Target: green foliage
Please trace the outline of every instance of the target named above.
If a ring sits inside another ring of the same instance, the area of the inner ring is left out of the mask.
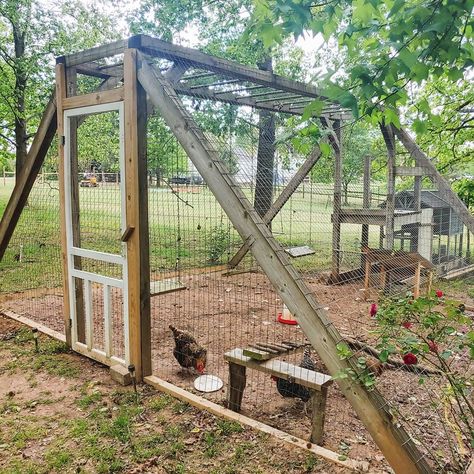
[[[441,396],[432,400],[433,406],[443,411],[447,409],[455,423],[446,424],[446,429],[450,430],[458,445],[451,445],[451,454],[457,468],[461,469],[464,462],[463,455],[465,450],[464,441],[470,446],[474,446],[474,408],[470,394],[474,380],[474,376],[467,368],[474,358],[474,324],[471,318],[464,313],[463,306],[458,302],[443,298],[440,291],[414,300],[410,293],[404,298],[389,298],[381,302],[376,318],[378,328],[376,332],[379,341],[377,348],[380,352],[380,362],[386,362],[388,357],[400,357],[407,363],[407,354],[411,359],[411,363],[423,363],[425,366],[436,370],[440,375]],[[425,383],[422,375],[418,383]]]
[[[54,57],[94,46],[116,37],[117,32],[113,25],[114,21],[114,13],[101,11],[101,7],[86,6],[80,0],[44,3],[36,0],[3,0],[0,4],[0,98],[0,163],[13,158],[16,150],[26,149],[31,137],[37,126],[45,105],[51,94],[54,81]]]
[[[378,122],[384,118],[389,123],[398,121],[397,107],[408,104],[411,99],[407,85],[412,83],[423,84],[428,80],[446,78],[453,83],[461,79],[474,64],[472,2],[461,0],[447,2],[422,0],[412,1],[392,0],[388,1],[344,0],[316,3],[308,0],[298,1],[277,0],[263,1],[255,0],[252,20],[249,27],[249,36],[256,35],[268,47],[279,44],[288,36],[300,37],[304,31],[322,36],[328,45],[339,48],[337,54],[344,57],[345,73],[336,75],[330,69],[327,79],[333,76],[335,80],[324,88],[326,96],[353,110],[357,117],[357,112],[370,115]],[[425,125],[417,121],[416,127],[421,131]]]
[[[469,209],[474,207],[474,178],[464,178],[454,183],[454,189],[460,198],[465,204]]]
[[[230,234],[230,230],[223,225],[225,224],[220,224],[212,228],[208,240],[208,259],[209,263],[214,264],[221,262],[222,257],[227,250],[229,246]]]

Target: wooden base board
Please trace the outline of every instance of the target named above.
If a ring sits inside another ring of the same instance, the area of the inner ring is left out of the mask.
[[[181,283],[178,278],[168,278],[166,279],[158,280],[150,282],[150,297],[156,296],[162,294],[173,292],[181,290],[186,289],[186,286]]]
[[[29,327],[38,329],[38,331],[51,337],[59,341],[66,343],[66,336],[61,333],[29,319],[23,316],[17,314],[9,310],[4,309],[0,309],[0,314],[25,325]]]
[[[358,472],[368,472],[370,466],[367,462],[350,459],[346,459],[342,460],[340,455],[332,451],[325,448],[296,437],[248,417],[228,409],[165,381],[155,376],[149,376],[144,378],[144,382],[165,393],[169,394],[194,406],[200,409],[205,410],[215,415],[240,423],[249,427],[273,436],[279,440],[293,447],[297,447],[308,451],[315,455],[337,464]]]

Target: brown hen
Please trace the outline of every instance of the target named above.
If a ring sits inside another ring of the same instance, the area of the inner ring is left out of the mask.
[[[188,332],[177,328],[171,325],[169,327],[173,333],[175,343],[175,347],[172,353],[182,368],[193,368],[201,374],[204,372],[206,366],[207,356],[207,350],[198,344],[195,338]]]

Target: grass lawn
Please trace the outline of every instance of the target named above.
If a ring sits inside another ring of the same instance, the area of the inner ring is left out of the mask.
[[[150,265],[153,272],[174,270],[178,265],[183,270],[215,264],[226,263],[241,245],[241,240],[212,194],[205,186],[180,189],[179,195],[166,188],[149,188]],[[57,181],[47,181],[35,184],[9,247],[0,266],[0,293],[43,287],[58,287],[61,281],[60,268],[59,197]],[[293,196],[273,222],[272,229],[277,239],[285,246],[310,245],[317,251],[314,255],[293,261],[301,271],[320,271],[330,269],[332,229],[331,219],[332,203],[328,185],[314,185],[312,193],[309,185],[305,183],[305,190],[300,190]],[[81,243],[83,247],[105,252],[121,253],[120,215],[121,211],[119,189],[115,184],[111,183],[95,188],[80,188],[81,216]],[[342,269],[353,269],[359,260],[360,236],[360,226],[343,225],[341,243]],[[120,277],[120,270],[117,266],[107,265],[87,259],[82,259],[83,269]],[[5,186],[0,182],[0,214],[2,213],[13,187],[12,179]],[[371,227],[370,239],[372,244],[378,243],[378,228]],[[350,202],[351,206],[361,206],[360,199],[356,197]],[[245,189],[247,196],[252,200],[251,189]]]
[[[40,336],[39,353],[35,352],[31,331],[9,320],[0,317],[0,472],[7,474],[84,473],[172,473],[176,474],[299,473],[323,472],[328,474],[348,472],[298,449],[291,449],[267,436],[198,410],[169,396],[156,392],[147,386],[140,386],[138,396],[128,387],[120,387],[110,379],[107,369],[87,359],[67,351],[64,345],[44,336]]]

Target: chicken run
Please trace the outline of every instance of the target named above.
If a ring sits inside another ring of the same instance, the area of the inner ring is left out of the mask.
[[[434,289],[433,272],[437,271],[422,243],[421,207],[412,211],[394,209],[396,150],[402,144],[435,183],[462,220],[467,241],[474,228],[472,216],[405,131],[390,125],[381,127],[388,158],[386,187],[369,197],[370,175],[366,172],[363,189],[353,189],[349,208],[342,206],[342,130],[351,113],[321,96],[318,88],[142,35],[57,59],[56,94],[48,106],[28,156],[29,163],[11,196],[0,225],[0,306],[3,314],[33,324],[66,341],[74,350],[114,369],[132,365],[136,378],[226,417],[241,415],[240,422],[253,422],[290,442],[351,469],[404,472],[458,472],[451,447],[459,441],[446,427],[452,416],[432,404],[442,396],[439,373],[419,364],[389,358],[381,362],[376,319],[377,307],[384,298],[408,293],[421,296]],[[277,137],[284,119],[300,115],[314,99],[324,100],[323,110],[312,119],[321,126],[334,154],[334,183],[327,187],[306,178],[322,156],[318,143],[307,156],[302,156]],[[80,148],[91,122],[103,127],[116,147],[116,179],[101,178],[95,187],[81,187],[79,163],[90,160]],[[60,159],[57,179],[42,179],[42,163],[57,132]],[[192,383],[199,374],[215,375],[225,383],[221,389],[207,393],[198,392]],[[376,388],[354,381],[348,374],[360,373],[360,358]],[[215,127],[231,112],[235,119],[225,132],[216,134]],[[410,251],[403,250],[399,229],[410,229]],[[459,359],[455,369],[468,374],[469,362]],[[416,193],[421,191],[421,175],[414,175]],[[471,315],[472,301],[465,300],[465,314]],[[460,457],[467,459],[470,451],[465,447]],[[285,173],[284,161],[294,163]],[[374,261],[370,254],[383,248]],[[200,178],[185,181],[185,174]],[[456,258],[467,260],[461,250]]]

